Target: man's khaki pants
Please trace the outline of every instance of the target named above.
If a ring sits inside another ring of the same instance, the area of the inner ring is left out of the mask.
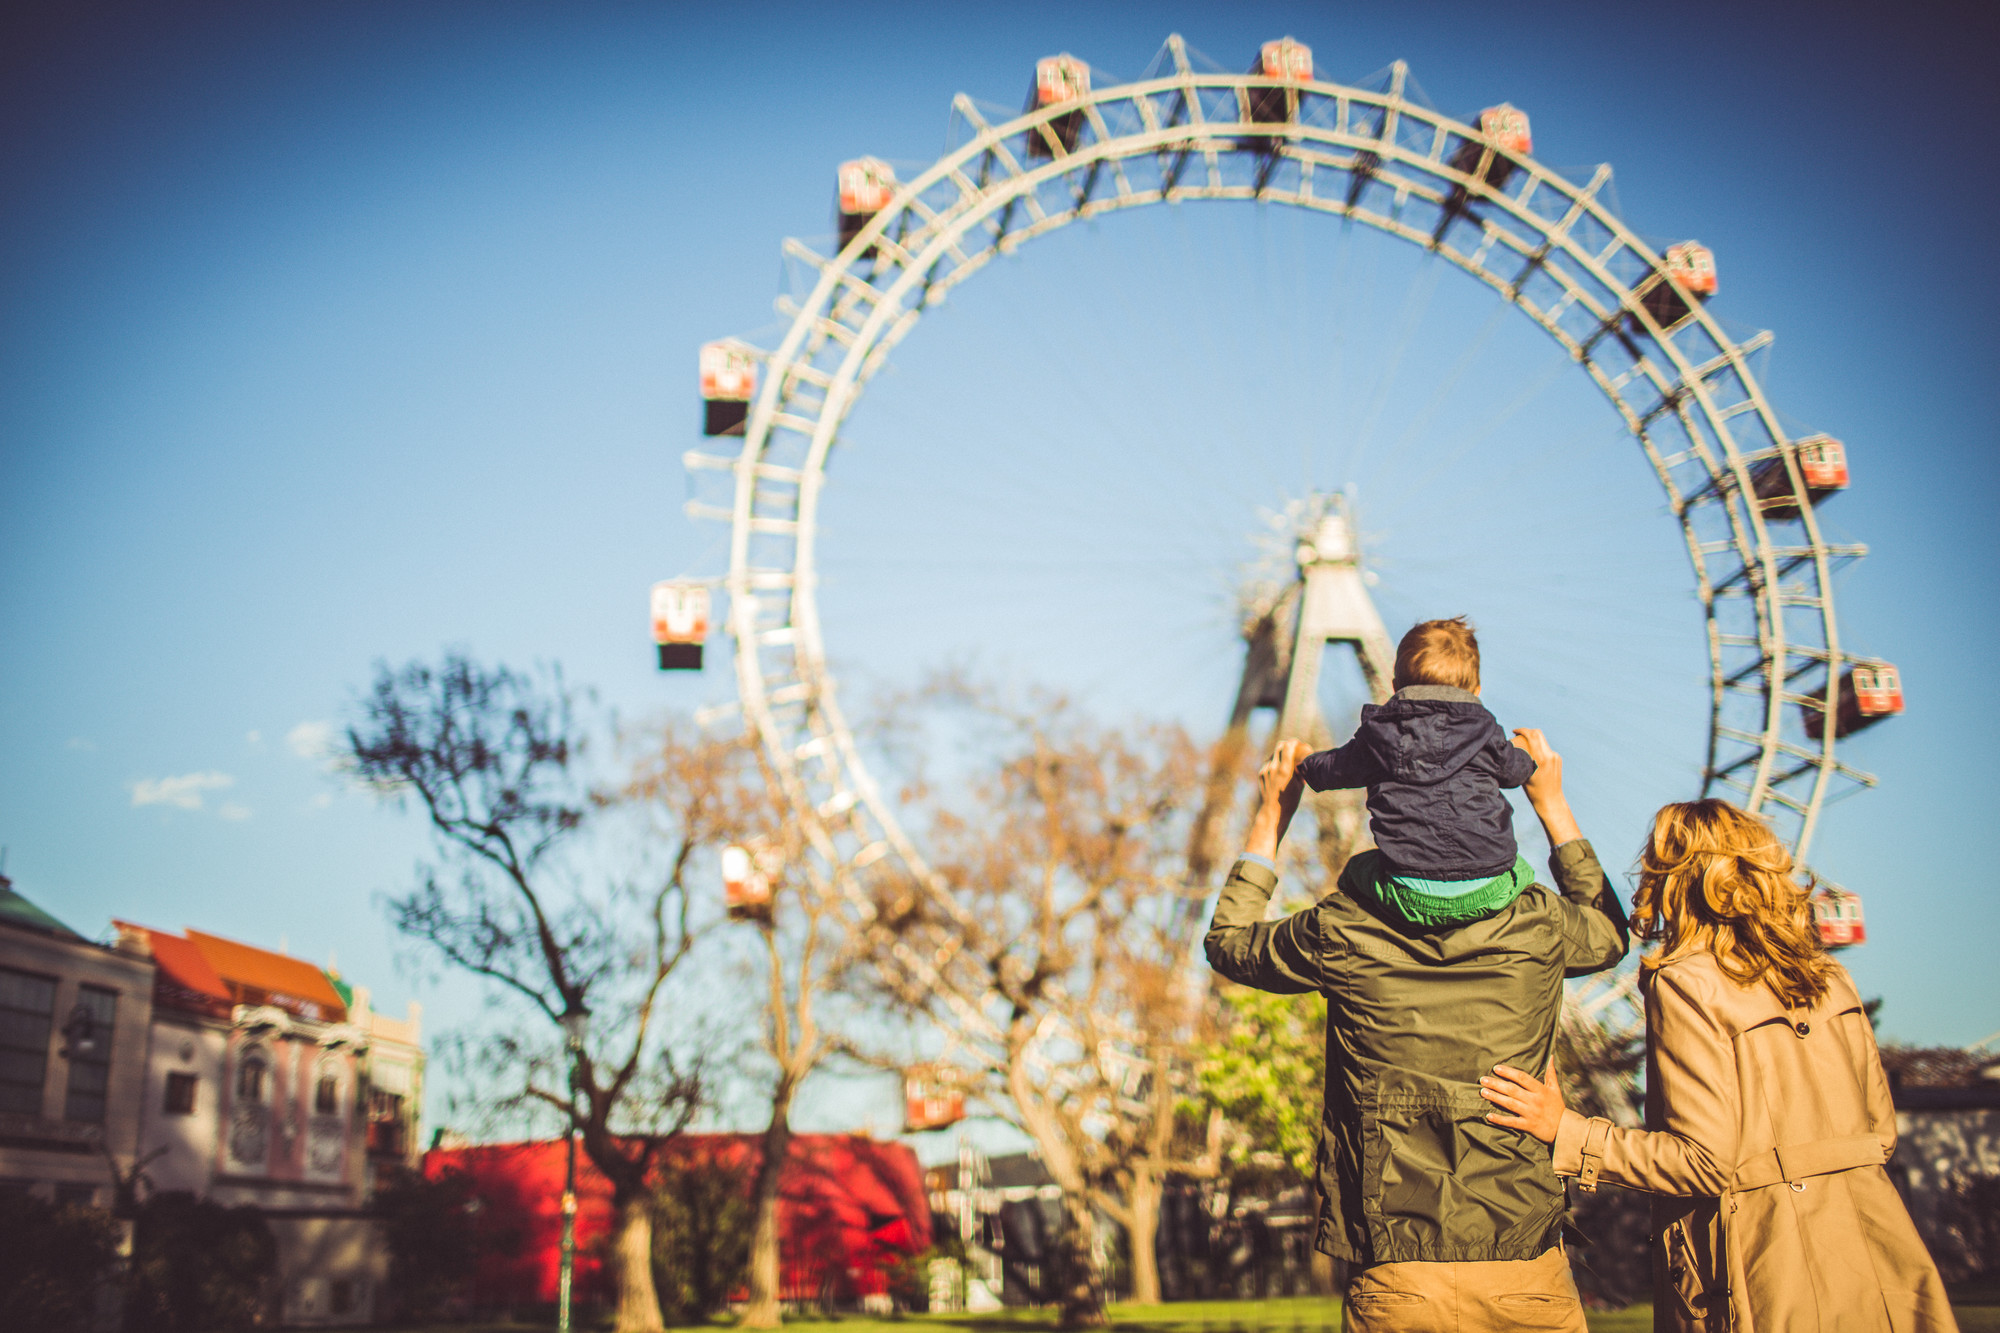
[[[1351,1333],[1497,1333],[1507,1330],[1561,1330],[1565,1333],[1588,1333],[1582,1309],[1564,1250],[1557,1246],[1534,1260],[1474,1262],[1396,1262],[1377,1264],[1361,1271],[1348,1284],[1344,1306],[1344,1328]]]

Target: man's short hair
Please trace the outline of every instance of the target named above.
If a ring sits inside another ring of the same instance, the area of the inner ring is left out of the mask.
[[[1399,644],[1394,665],[1393,688],[1399,690],[1414,685],[1445,685],[1476,693],[1480,686],[1480,655],[1474,628],[1464,615],[1421,622],[1407,632]]]

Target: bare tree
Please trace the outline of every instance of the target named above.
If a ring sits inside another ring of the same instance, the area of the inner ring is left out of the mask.
[[[741,896],[730,913],[752,924],[759,934],[766,988],[761,1027],[762,1046],[773,1068],[767,1120],[751,1185],[753,1220],[748,1270],[748,1300],[740,1322],[748,1328],[775,1328],[781,1323],[780,1184],[792,1137],[790,1112],[800,1086],[837,1046],[818,1006],[828,990],[838,986],[849,960],[844,919],[817,862],[808,852],[806,834],[779,798],[779,786],[752,742],[739,742],[732,752],[745,779],[737,788],[727,827],[746,862],[731,892]],[[670,773],[644,773],[628,792],[640,800],[671,802],[675,783]]]
[[[981,748],[969,777],[932,786],[916,780],[906,793],[924,812],[930,865],[912,875],[877,880],[875,920],[866,938],[881,971],[910,1009],[928,1016],[947,1032],[948,1057],[1034,1140],[1063,1195],[1068,1222],[1061,1278],[1062,1322],[1070,1328],[1105,1323],[1102,1265],[1093,1240],[1100,1213],[1123,1225],[1131,1241],[1135,1300],[1159,1300],[1154,1234],[1166,1174],[1213,1170],[1207,1143],[1187,1143],[1176,1114],[1206,989],[1194,961],[1188,902],[1202,895],[1183,876],[1195,813],[1203,801],[1207,765],[1199,748],[1177,727],[1121,731],[1091,725],[1060,699],[1040,695],[1013,706],[987,692],[948,682],[929,696],[951,709],[949,727]]]
[[[496,1078],[511,1080],[516,1103],[545,1107],[559,1116],[612,1187],[615,1227],[612,1254],[619,1333],[641,1333],[663,1327],[650,1266],[649,1175],[664,1141],[685,1127],[701,1100],[699,1069],[677,1061],[661,1012],[665,986],[692,949],[687,874],[695,855],[725,838],[742,795],[740,753],[731,746],[694,741],[669,728],[651,765],[649,801],[665,839],[664,861],[643,885],[589,871],[579,839],[617,798],[589,792],[579,768],[587,738],[572,693],[556,670],[526,675],[452,654],[437,665],[382,666],[344,743],[344,757],[360,780],[385,797],[417,800],[436,833],[445,866],[421,869],[418,886],[389,904],[396,927],[449,965],[480,978],[532,1029],[500,1031],[488,1043]],[[563,1017],[593,1011],[599,1015],[587,1042],[566,1063],[562,1047]]]

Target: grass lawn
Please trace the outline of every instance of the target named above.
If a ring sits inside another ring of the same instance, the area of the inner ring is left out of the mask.
[[[1114,1305],[1111,1312],[1114,1328],[1132,1333],[1260,1333],[1263,1329],[1275,1333],[1317,1333],[1340,1328],[1339,1301],[1325,1298],[1298,1298],[1261,1301],[1187,1302],[1156,1306]],[[1053,1328],[1052,1310],[1010,1311],[991,1314],[920,1316],[890,1319],[855,1316],[836,1319],[791,1319],[786,1326],[807,1333],[1024,1333]],[[1954,1308],[1963,1333],[2000,1333],[2000,1291],[1979,1291]],[[1591,1333],[1649,1333],[1652,1326],[1650,1306],[1635,1306],[1622,1311],[1589,1313]],[[464,1324],[405,1330],[409,1333],[550,1333],[551,1323]],[[578,1331],[595,1329],[602,1326],[580,1321]],[[730,1326],[724,1321],[704,1327],[718,1330]]]

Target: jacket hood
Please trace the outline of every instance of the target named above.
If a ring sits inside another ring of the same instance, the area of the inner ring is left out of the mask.
[[[1440,781],[1463,769],[1489,740],[1497,723],[1474,694],[1454,687],[1425,685],[1405,688],[1383,705],[1364,705],[1357,734],[1392,780],[1424,786]]]

